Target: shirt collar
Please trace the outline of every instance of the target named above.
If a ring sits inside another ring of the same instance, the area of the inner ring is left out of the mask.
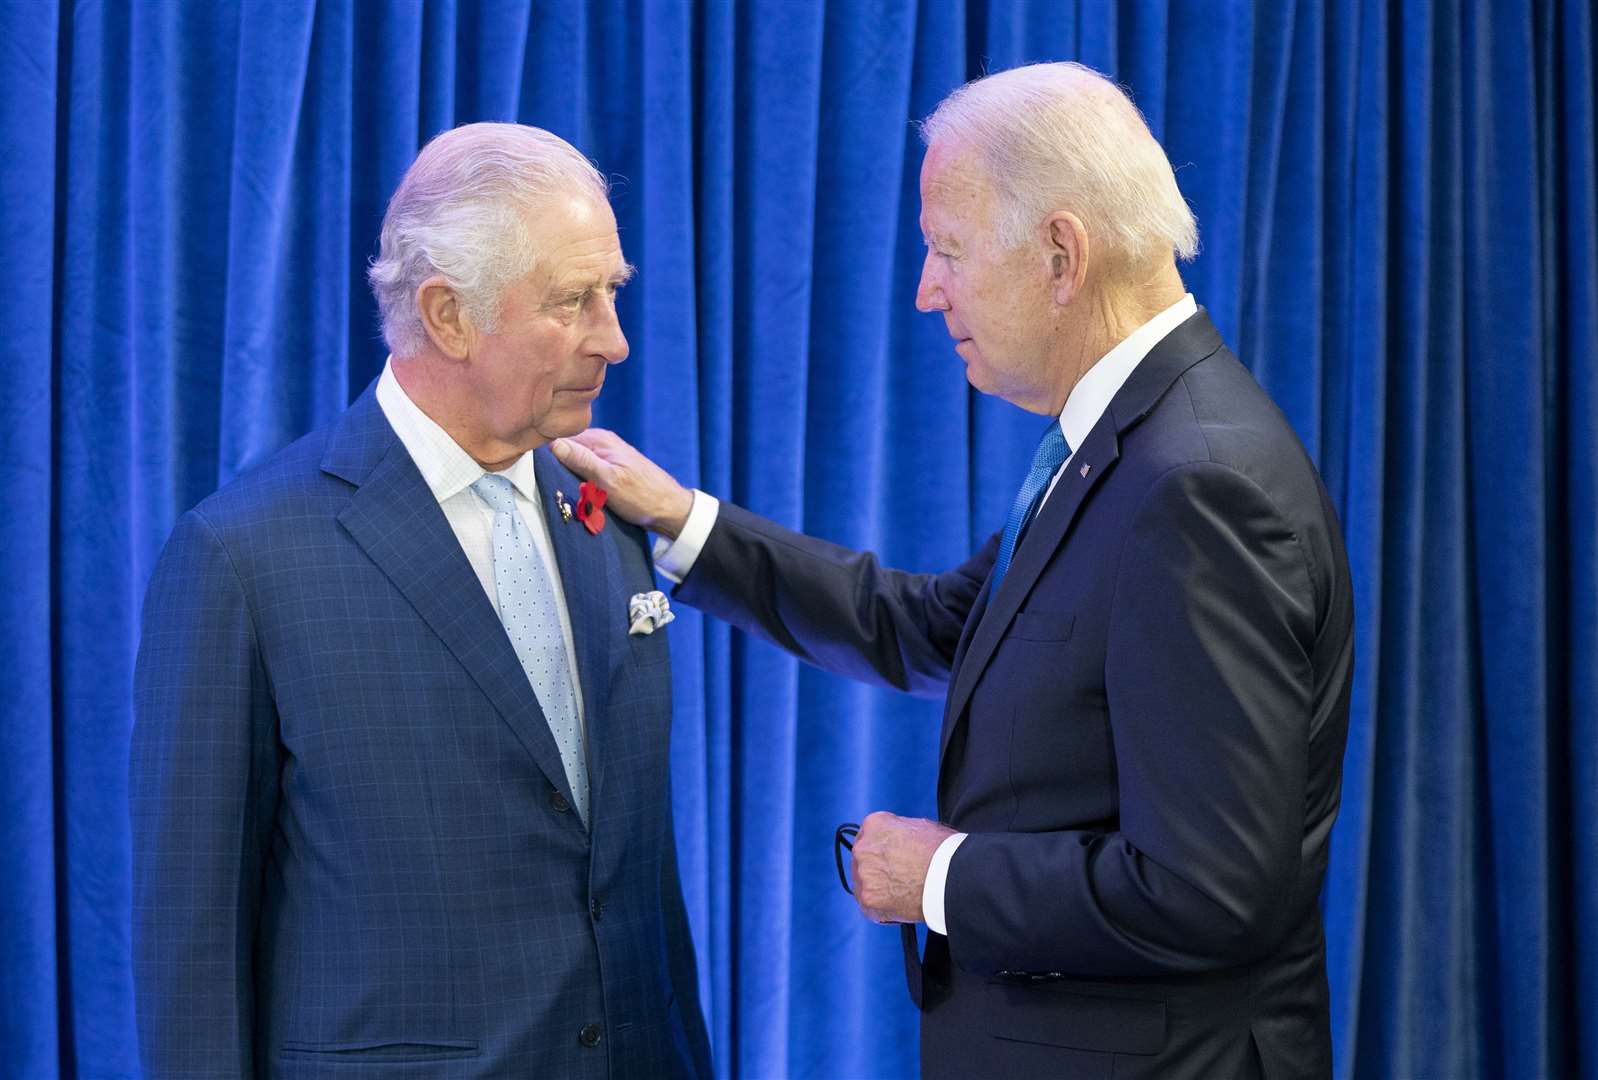
[[[438,502],[443,503],[469,487],[486,472],[448,433],[410,398],[394,375],[391,359],[386,363],[375,392],[379,405]],[[537,490],[533,456],[529,451],[497,474],[507,477],[523,496],[537,504]]]
[[[530,451],[522,455],[511,465],[496,474],[508,478],[520,494],[536,506],[538,502],[538,496],[534,452]]]
[[[1197,312],[1196,300],[1189,292],[1175,303],[1150,319],[1112,349],[1084,373],[1070,394],[1060,417],[1060,426],[1069,446],[1074,450],[1079,447],[1100,419],[1114,397],[1141,361],[1163,338]]]

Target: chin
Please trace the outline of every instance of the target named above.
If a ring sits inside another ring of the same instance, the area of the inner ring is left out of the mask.
[[[592,425],[592,408],[585,406],[579,410],[574,409],[562,410],[546,417],[536,428],[546,442],[558,438],[570,437],[579,434]]]
[[[965,367],[964,372],[968,384],[974,389],[982,393],[991,395],[996,393],[987,372],[968,362]]]

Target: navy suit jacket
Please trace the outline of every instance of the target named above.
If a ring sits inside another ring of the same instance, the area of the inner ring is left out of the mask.
[[[153,574],[144,607],[130,776],[134,853],[134,958],[141,1057],[149,1076],[655,1077],[708,1075],[709,1055],[675,860],[669,778],[670,675],[666,634],[628,636],[627,599],[655,587],[644,535],[613,518],[597,537],[553,513],[551,492],[578,486],[545,449],[535,464],[573,627],[589,740],[591,827],[577,817],[555,743],[509,640],[435,498],[368,390],[344,415],[201,503],[180,520]]]
[[[1329,1077],[1330,1037],[1323,934],[1317,906],[1340,789],[1352,667],[1352,591],[1339,527],[1328,496],[1294,432],[1200,311],[1161,341],[1137,367],[1078,451],[1027,533],[996,595],[987,586],[999,539],[947,574],[917,576],[881,567],[873,557],[797,535],[727,504],[678,595],[829,669],[911,691],[946,695],[937,796],[941,820],[970,834],[951,860],[945,895],[948,936],[930,934],[923,965],[910,938],[907,971],[922,1014],[922,1069],[930,1077]]]

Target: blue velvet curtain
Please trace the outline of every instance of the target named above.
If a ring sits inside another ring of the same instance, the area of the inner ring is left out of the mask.
[[[151,562],[182,509],[345,406],[384,359],[363,277],[386,197],[425,138],[465,120],[519,118],[565,135],[612,175],[624,249],[643,271],[622,302],[634,357],[610,380],[598,414],[683,477],[785,522],[920,569],[949,567],[996,526],[1028,457],[1036,420],[968,390],[937,319],[916,315],[918,141],[910,124],[965,78],[1029,60],[1079,58],[1126,83],[1171,154],[1204,241],[1187,282],[1305,438],[1343,515],[1359,601],[1356,686],[1343,802],[1325,900],[1339,1077],[1598,1077],[1598,203],[1593,12],[1584,0],[1007,1],[1003,0],[502,2],[15,0],[0,6],[0,233],[17,317],[0,338],[0,566],[0,1073],[21,1077],[136,1075],[128,942],[127,739],[138,608]],[[673,630],[679,841],[719,1072],[730,1076],[913,1076],[916,1016],[903,990],[897,933],[863,923],[834,880],[831,828],[875,808],[931,814],[938,706],[844,684],[686,612]]]

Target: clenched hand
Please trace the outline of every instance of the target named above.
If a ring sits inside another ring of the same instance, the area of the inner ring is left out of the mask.
[[[924,920],[922,901],[928,867],[938,846],[955,831],[931,820],[900,817],[880,810],[864,818],[853,844],[851,865],[854,895],[864,915],[877,923],[910,923]]]

